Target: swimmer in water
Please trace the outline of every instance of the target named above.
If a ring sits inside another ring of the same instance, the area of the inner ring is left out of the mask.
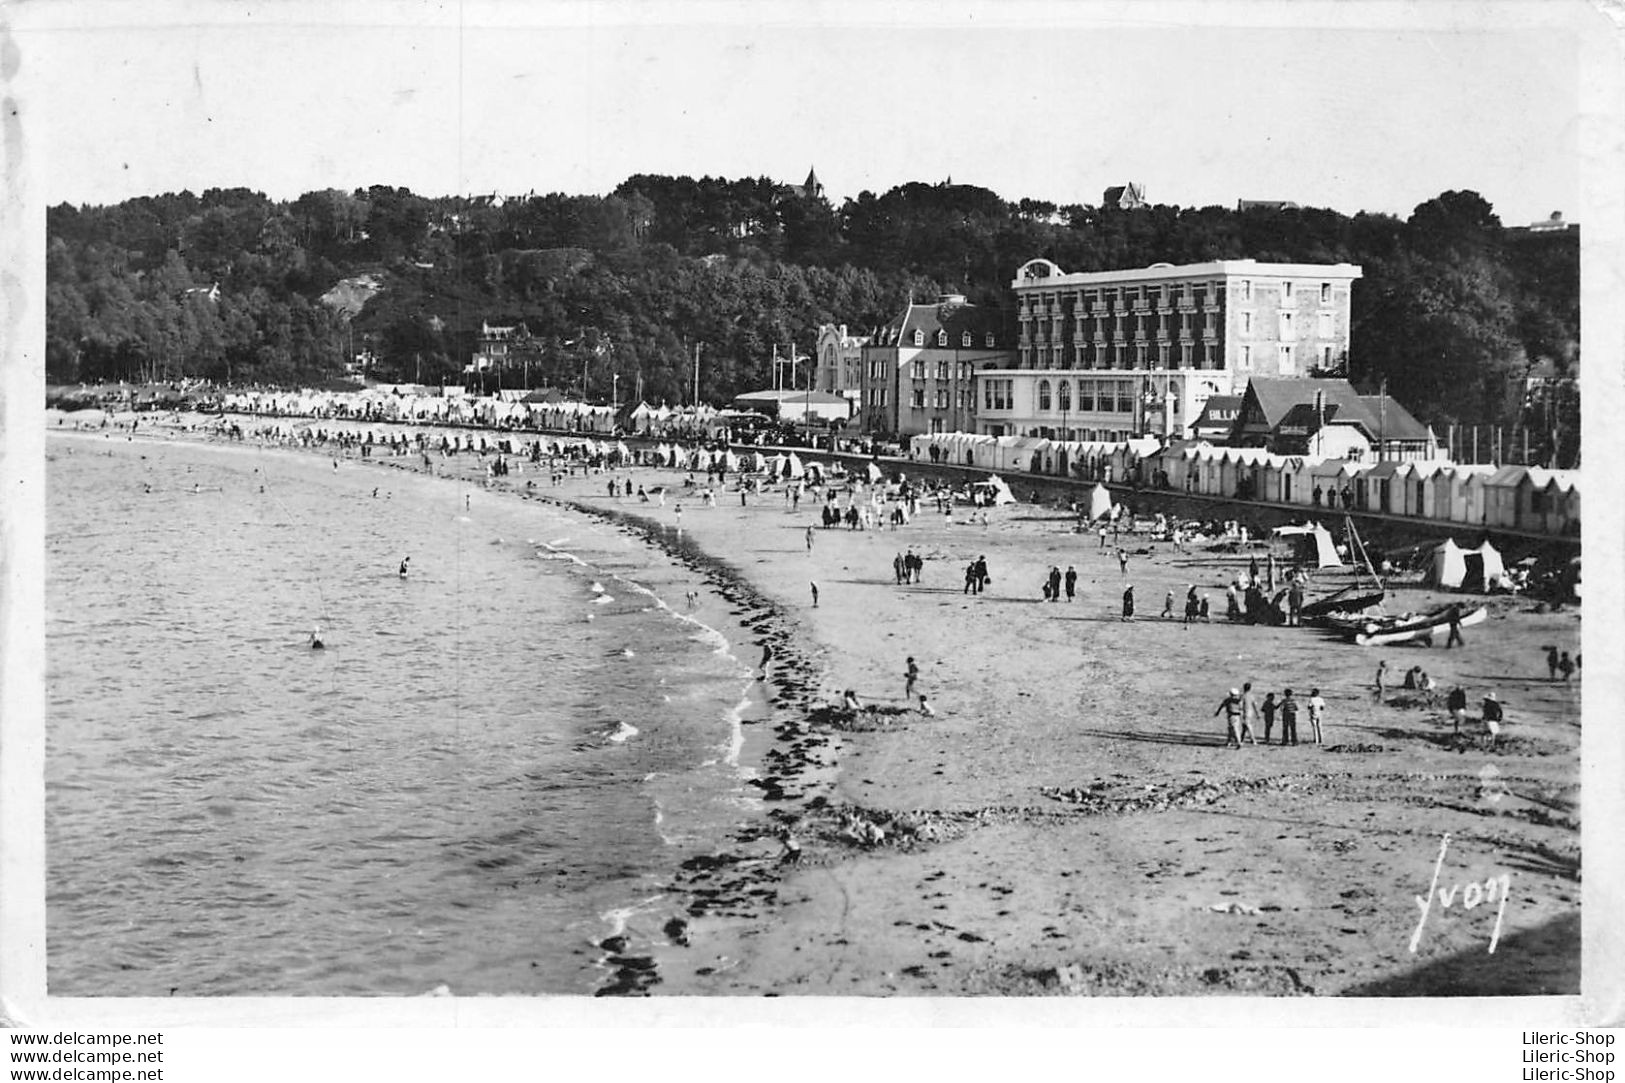
[[[321,637],[321,632],[319,626],[312,631],[310,638],[310,649],[315,650],[321,650],[325,649],[324,643]]]
[[[409,555],[402,560],[400,564],[398,573],[401,578],[406,578],[408,575],[408,566],[410,559]]]

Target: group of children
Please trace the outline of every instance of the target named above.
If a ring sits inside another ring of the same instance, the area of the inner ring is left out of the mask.
[[[1246,681],[1241,688],[1231,688],[1214,713],[1225,715],[1227,726],[1226,747],[1240,750],[1244,738],[1254,745],[1258,744],[1253,725],[1255,720],[1262,719],[1264,733],[1263,744],[1270,744],[1277,715],[1282,726],[1280,742],[1282,746],[1299,744],[1297,724],[1300,711],[1306,712],[1313,744],[1322,745],[1326,705],[1318,687],[1312,688],[1308,700],[1299,702],[1292,689],[1285,689],[1278,701],[1273,691],[1266,694],[1261,703],[1253,693],[1251,683]]]

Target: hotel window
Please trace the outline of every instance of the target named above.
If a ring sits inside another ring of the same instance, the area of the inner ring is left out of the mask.
[[[1240,284],[1241,290],[1241,299],[1245,302],[1252,302],[1252,284],[1250,280],[1242,280]]]
[[[1133,381],[1117,381],[1116,386],[1116,412],[1130,415],[1133,411]]]
[[[1281,284],[1281,298],[1283,303],[1290,303],[1294,298],[1293,289],[1294,284],[1291,281],[1283,280]]]
[[[1168,367],[1170,355],[1170,350],[1168,344],[1159,344],[1158,349],[1158,366],[1164,369]]]
[[[1135,348],[1135,367],[1142,369],[1146,367],[1147,363],[1147,346],[1138,344]]]
[[[1193,299],[1192,288],[1192,284],[1188,282],[1182,284],[1181,288],[1182,302],[1187,305],[1191,304]]]
[[[914,346],[919,347],[924,345],[924,336],[923,331],[919,329],[915,329],[913,333],[912,340]]]
[[[912,390],[912,399],[911,404],[914,409],[922,409],[925,405],[925,389],[917,388]]]
[[[1126,346],[1119,344],[1114,347],[1114,367],[1118,368],[1122,368],[1126,367]]]
[[[1278,373],[1282,375],[1293,374],[1294,370],[1294,355],[1293,346],[1283,344],[1278,347]]]
[[[948,343],[948,338],[946,330],[939,329],[936,340],[937,347],[946,347]]]
[[[1318,314],[1318,337],[1325,339],[1333,337],[1334,331],[1333,314],[1329,312],[1322,312]]]
[[[1244,336],[1249,336],[1253,333],[1252,312],[1241,312],[1241,334]]]
[[[1084,412],[1093,411],[1095,407],[1095,381],[1089,380],[1079,380],[1078,385],[1078,400],[1077,409]]]
[[[949,402],[949,394],[947,388],[939,388],[935,394],[935,402],[936,408],[940,410],[948,408]]]
[[[969,331],[962,332],[961,341],[961,348],[970,348],[972,344],[972,337]]]
[[[1059,408],[1063,413],[1071,410],[1071,386],[1068,380],[1061,380],[1058,384],[1057,392],[1058,404]]]
[[[1211,343],[1203,343],[1203,367],[1211,369],[1221,367],[1218,362],[1215,355],[1215,346]]]
[[[1187,342],[1181,344],[1180,348],[1181,352],[1181,366],[1187,368],[1191,367],[1193,350],[1191,343]]]
[[[921,360],[914,360],[911,364],[911,378],[918,380],[925,378],[925,363]]]
[[[1047,412],[1051,410],[1051,388],[1049,380],[1041,380],[1038,384],[1037,392],[1038,396],[1038,410],[1041,412]]]
[[[949,378],[949,362],[945,361],[938,361],[936,368],[936,379],[940,381],[947,381]]]
[[[1284,340],[1290,340],[1295,338],[1294,314],[1291,312],[1282,312],[1280,315],[1280,333],[1279,337]]]
[[[1252,364],[1252,347],[1249,345],[1241,345],[1240,350],[1239,367],[1243,369],[1250,369]]]
[[[1328,304],[1331,302],[1331,284],[1323,281],[1320,285],[1320,304]]]
[[[995,345],[995,337],[992,332],[988,332],[985,337],[985,344],[986,348],[993,348]]]
[[[1330,345],[1322,345],[1320,348],[1320,368],[1327,370],[1331,369],[1333,362],[1333,347]]]

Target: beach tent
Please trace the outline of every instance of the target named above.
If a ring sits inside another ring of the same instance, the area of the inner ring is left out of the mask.
[[[1275,527],[1274,535],[1289,538],[1294,542],[1294,559],[1317,568],[1332,568],[1344,566],[1329,531],[1317,523]]]
[[[1001,506],[1016,503],[1016,499],[1007,484],[997,475],[989,475],[985,481],[976,484],[984,487],[991,491],[993,506]]]
[[[1113,502],[1109,491],[1104,485],[1097,482],[1090,494],[1089,503],[1089,521],[1096,521],[1111,515],[1113,508]]]
[[[877,483],[881,481],[883,477],[883,473],[876,463],[871,462],[867,464],[866,474],[867,478],[870,483]]]
[[[794,452],[787,454],[784,470],[787,477],[794,479],[802,478],[806,472],[804,465],[801,460]]]
[[[1476,549],[1463,551],[1464,573],[1461,585],[1462,589],[1488,593],[1505,575],[1504,565],[1500,553],[1486,540]]]
[[[1466,563],[1464,559],[1464,550],[1455,544],[1452,538],[1447,540],[1433,549],[1425,579],[1427,585],[1440,588],[1454,589],[1460,587],[1466,574]]]

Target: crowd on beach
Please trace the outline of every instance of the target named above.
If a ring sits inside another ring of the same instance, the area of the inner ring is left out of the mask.
[[[365,425],[344,421],[294,425],[284,419],[218,417],[200,426],[177,415],[169,422],[202,428],[219,438],[333,451],[366,459],[378,455],[418,458],[433,473],[435,461],[467,456],[479,460],[489,486],[517,473],[546,474],[554,486],[571,474],[608,474],[603,489],[612,500],[632,499],[664,509],[670,496],[680,528],[684,504],[715,509],[719,492],[736,492],[741,507],[762,506],[776,488],[788,513],[799,513],[804,500],[818,504],[817,520],[805,528],[805,546],[812,553],[816,530],[904,530],[931,506],[945,525],[954,525],[956,510],[968,510],[957,522],[988,527],[998,491],[986,485],[931,485],[899,476],[888,479],[876,468],[854,472],[757,452],[734,453],[725,445],[628,449],[625,443],[587,438]],[[1243,523],[1176,521],[1160,514],[1140,521],[1120,503],[1099,520],[1088,520],[1075,503],[1073,533],[1094,533],[1099,549],[1116,560],[1120,577],[1128,580],[1132,556],[1154,554],[1149,545],[1165,541],[1176,555],[1233,554],[1257,546]],[[1278,720],[1281,746],[1297,745],[1299,714],[1307,721],[1308,744],[1324,744],[1327,706],[1318,686],[1301,699],[1291,688],[1256,696],[1249,681],[1225,694],[1215,713],[1226,718],[1225,747],[1239,750],[1243,744],[1272,743]],[[1225,587],[1223,617],[1229,623],[1299,624],[1309,578],[1305,567],[1281,561],[1272,547],[1236,572]],[[1214,620],[1213,599],[1191,582],[1180,605],[1171,587],[1165,594],[1159,619],[1190,625]],[[1080,578],[1076,564],[1051,564],[1038,583],[1037,596],[1047,603],[1078,600]],[[911,545],[892,557],[893,582],[899,587],[922,584],[926,558]],[[994,581],[986,554],[966,561],[961,590],[967,596],[984,596]],[[1492,691],[1482,698],[1480,716],[1486,747],[1495,747],[1506,708]],[[683,472],[681,490],[635,482],[631,471],[642,466]],[[934,717],[936,710],[917,688],[918,668],[909,658],[904,701],[918,714]],[[1429,705],[1438,693],[1434,682],[1418,665],[1405,675],[1404,688]],[[1457,736],[1466,720],[1466,692],[1457,686],[1444,697]],[[1548,663],[1553,679],[1579,671],[1579,660],[1553,647]],[[1132,582],[1122,587],[1120,619],[1127,623],[1138,618]],[[841,705],[851,711],[874,711],[847,689]],[[140,419],[111,420],[104,414],[99,423],[136,431]],[[1376,679],[1376,700],[1383,702],[1386,665],[1381,664]],[[819,586],[809,584],[813,607],[819,605]],[[1460,628],[1452,625],[1450,647],[1460,642]]]

